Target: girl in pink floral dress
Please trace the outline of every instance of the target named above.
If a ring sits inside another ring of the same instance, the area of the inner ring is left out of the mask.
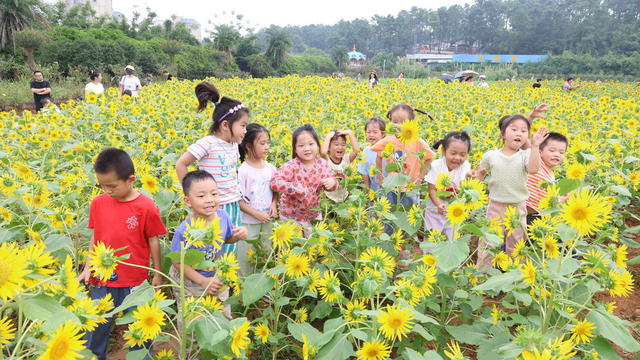
[[[285,220],[292,220],[303,228],[305,237],[309,237],[311,226],[311,221],[317,218],[320,213],[317,209],[319,205],[320,191],[324,190],[331,191],[337,189],[337,182],[330,167],[326,161],[318,156],[320,147],[318,135],[311,125],[307,124],[298,128],[293,132],[292,139],[293,159],[277,170],[271,181],[272,191],[280,193],[280,219]]]

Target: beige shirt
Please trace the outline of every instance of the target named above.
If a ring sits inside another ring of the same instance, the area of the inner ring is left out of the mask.
[[[343,156],[342,160],[339,164],[335,164],[329,157],[328,162],[329,166],[333,171],[338,181],[345,178],[345,169],[349,166],[350,162],[351,152]],[[348,191],[343,188],[339,187],[334,191],[326,191],[325,193],[327,197],[337,203],[342,202],[348,197]]]
[[[486,169],[490,175],[488,180],[489,196],[490,200],[508,204],[517,204],[525,201],[528,197],[528,191],[526,185],[528,174],[528,166],[530,154],[530,149],[525,150],[520,150],[511,156],[507,156],[500,150],[491,150],[485,153],[480,162],[480,167]]]

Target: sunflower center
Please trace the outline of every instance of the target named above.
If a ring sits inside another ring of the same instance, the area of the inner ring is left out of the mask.
[[[575,220],[580,221],[585,220],[587,217],[587,213],[586,209],[582,208],[577,208],[572,211],[572,216]]]
[[[0,260],[0,287],[4,285],[7,282],[11,272],[12,267],[9,264],[2,260]]]
[[[372,358],[375,357],[379,356],[379,352],[377,348],[369,348],[367,352],[367,356],[372,357]]]
[[[152,327],[156,325],[156,323],[155,319],[151,316],[147,316],[144,320],[144,324],[148,327]]]
[[[53,345],[51,349],[51,354],[50,358],[54,359],[58,359],[63,358],[67,355],[68,355],[69,349],[70,348],[69,343],[66,338],[58,338],[60,339],[56,339],[56,341]]]
[[[389,322],[392,328],[398,328],[402,325],[403,321],[398,317],[392,317]]]
[[[459,217],[463,215],[463,210],[460,208],[455,208],[452,213],[455,217]]]

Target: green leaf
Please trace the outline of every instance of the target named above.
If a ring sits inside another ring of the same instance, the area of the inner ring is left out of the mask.
[[[357,339],[363,341],[368,341],[369,339],[369,338],[365,332],[361,330],[357,329],[353,328],[355,329],[351,329],[351,335]]]
[[[559,180],[557,184],[560,195],[565,195],[572,191],[576,189],[581,185],[581,181],[580,180],[563,178],[565,179],[563,179]]]
[[[611,189],[617,193],[624,196],[629,197],[633,196],[632,195],[628,189],[628,188],[625,187],[620,185],[613,185],[615,186],[611,186]]]
[[[431,360],[443,360],[443,359],[438,353],[433,350],[429,350],[422,355],[424,355],[424,359]]]
[[[397,174],[392,174],[386,177],[383,182],[383,188],[386,190],[391,191],[392,189],[400,187],[405,185],[409,178],[408,176],[395,173]]]
[[[178,197],[174,192],[164,189],[166,190],[162,190],[154,195],[153,198],[157,205],[161,213],[164,214],[169,210]]]
[[[152,300],[155,294],[153,287],[149,283],[145,281],[140,285],[131,289],[133,290],[123,301],[120,306],[117,307],[105,315],[110,316],[126,309],[144,304]]]
[[[417,324],[413,327],[412,331],[422,336],[426,341],[430,341],[435,340],[435,337],[428,332],[422,325],[418,324]]]
[[[190,249],[185,251],[184,264],[188,265],[192,267],[196,267],[198,265],[204,260],[205,254],[204,252],[199,250],[194,249]],[[180,252],[172,252],[168,254],[167,253],[166,257],[180,264]]]
[[[137,350],[129,351],[128,351],[126,356],[125,359],[128,360],[142,360],[146,358],[149,354],[149,350],[145,348]]]
[[[472,345],[479,345],[489,337],[489,334],[487,330],[488,325],[478,322],[473,325],[464,325],[454,326],[452,325],[446,326],[446,329],[457,341]]]
[[[263,273],[249,275],[243,282],[242,290],[242,301],[245,306],[252,304],[259,299],[266,295],[268,291],[272,289],[274,285],[275,280]]]
[[[332,310],[332,306],[329,302],[322,301],[316,306],[315,307],[310,315],[311,316],[310,320],[320,319],[324,318],[330,314]]]
[[[304,334],[309,340],[314,339],[319,339],[322,335],[322,333],[313,327],[308,323],[289,323],[287,326],[289,332],[297,341],[302,342],[302,334]]]
[[[213,350],[213,347],[223,340],[226,339],[229,334],[227,330],[218,328],[212,320],[207,318],[197,320],[194,326],[194,334],[197,341],[198,346],[210,351]]]
[[[61,249],[63,249],[70,253],[74,249],[73,244],[71,240],[68,236],[60,234],[52,234],[47,237],[45,241],[44,240],[48,252],[55,252]]]
[[[437,261],[437,267],[444,272],[449,272],[457,268],[465,260],[466,260],[469,254],[469,248],[467,243],[462,240],[457,240],[453,241],[447,241],[437,244],[433,251],[433,254]]]
[[[596,327],[595,332],[614,343],[626,351],[631,353],[640,351],[640,344],[631,335],[628,330],[629,326],[616,316],[605,311],[595,309],[589,312],[586,317],[591,322],[595,323]]]
[[[80,325],[80,321],[76,316],[61,305],[56,299],[43,295],[38,295],[24,300],[23,307],[24,316],[28,319],[36,321],[44,321],[45,323],[42,328],[43,331],[53,331],[68,320]]]
[[[291,300],[289,297],[281,297],[273,304],[276,306],[281,306],[279,307],[285,306],[289,304]]]
[[[613,360],[623,360],[617,354],[615,350],[609,343],[607,340],[601,337],[599,337],[592,340],[590,344],[591,344],[602,359]]]
[[[416,351],[410,348],[405,348],[405,349],[402,353],[403,359],[410,360],[424,360],[427,358]]]
[[[495,276],[490,277],[487,281],[475,287],[474,286],[474,290],[479,291],[510,292],[515,286],[515,282],[521,278],[521,270],[513,270],[511,272]]]
[[[353,346],[344,333],[337,332],[331,341],[320,349],[316,357],[317,360],[344,360],[349,358],[354,355]]]

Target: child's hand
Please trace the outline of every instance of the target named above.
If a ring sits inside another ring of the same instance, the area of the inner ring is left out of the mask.
[[[539,147],[542,142],[548,137],[548,133],[546,127],[541,127],[536,133],[531,140],[531,146],[534,147]]]
[[[483,180],[487,173],[487,169],[483,168],[477,168],[479,169],[474,169],[469,172],[468,175],[470,177],[479,180]]]
[[[203,279],[199,285],[204,289],[206,289],[207,293],[211,295],[217,295],[217,294],[224,284],[222,282],[217,276],[211,277],[213,278],[203,277]]]
[[[254,214],[254,217],[261,223],[265,223],[269,222],[272,218],[270,214],[271,213],[263,212],[256,212],[256,214]]]
[[[156,272],[153,276],[152,279],[152,286],[156,287],[162,285],[164,282],[164,280],[161,274]]]
[[[84,270],[83,270],[77,278],[77,280],[86,284],[88,284],[91,276],[91,272],[88,266],[85,266]]]
[[[272,202],[272,203],[269,210],[269,215],[272,220],[276,219],[278,215],[277,208],[277,206],[275,202]]]
[[[327,178],[321,179],[321,183],[322,185],[325,189],[330,191],[337,187],[337,181],[335,178],[331,177],[332,178]]]
[[[237,227],[233,228],[231,238],[229,239],[229,243],[233,243],[237,242],[241,240],[246,240],[248,236],[248,231],[246,227],[245,227],[239,226],[241,227]]]
[[[439,214],[445,215],[447,211],[447,205],[446,203],[442,203],[437,206]]]
[[[546,117],[546,116],[545,112],[549,111],[548,104],[542,103],[537,105],[536,105],[531,112],[529,116],[529,120],[530,122],[537,118],[542,118]]]

